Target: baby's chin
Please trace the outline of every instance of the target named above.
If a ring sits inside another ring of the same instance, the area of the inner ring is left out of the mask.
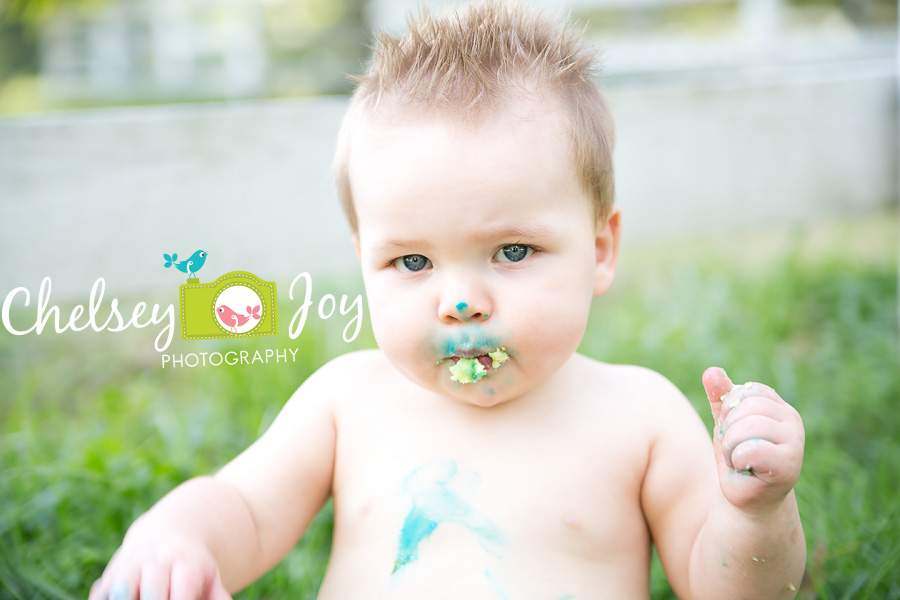
[[[505,386],[501,389],[486,382],[479,382],[479,387],[469,386],[453,389],[440,391],[441,395],[456,403],[482,408],[489,408],[515,401],[519,396],[519,394]]]
[[[418,387],[447,400],[467,405],[488,408],[515,400],[528,390],[522,388],[526,383],[517,367],[515,357],[506,354],[506,348],[502,346],[475,356],[456,356],[426,360],[428,362],[410,361],[408,356],[394,356],[382,350],[399,374]]]
[[[475,383],[462,385],[445,379],[446,375],[442,375],[441,380],[438,384],[440,389],[436,391],[441,395],[455,402],[477,407],[488,408],[517,401],[531,389],[521,377],[516,377],[513,373],[515,367],[509,366],[506,373],[495,373],[488,376]]]
[[[517,386],[513,385],[514,380],[512,376],[513,368],[509,365],[498,372],[492,373],[473,383],[463,384],[451,380],[447,362],[432,366],[428,371],[406,372],[406,378],[419,387],[446,401],[483,408],[488,408],[515,400],[521,393]]]

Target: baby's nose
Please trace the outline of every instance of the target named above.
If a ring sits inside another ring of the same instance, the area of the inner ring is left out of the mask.
[[[439,316],[442,321],[447,323],[454,322],[484,321],[490,317],[490,310],[489,303],[485,298],[476,299],[470,295],[462,299],[454,299],[450,298],[441,301],[439,309]]]
[[[460,268],[447,268],[434,280],[439,286],[439,296],[438,316],[441,321],[447,323],[472,322],[482,322],[489,318],[493,312],[492,295],[488,282],[484,280],[483,274],[476,269]]]

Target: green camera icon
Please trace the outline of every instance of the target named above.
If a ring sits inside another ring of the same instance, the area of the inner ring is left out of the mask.
[[[225,274],[208,284],[190,283],[181,285],[179,295],[182,339],[187,340],[228,338],[273,335],[277,334],[277,317],[276,286],[274,282],[265,281],[250,272],[235,271]]]

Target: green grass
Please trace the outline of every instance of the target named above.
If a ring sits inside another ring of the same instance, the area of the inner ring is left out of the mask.
[[[699,379],[706,366],[724,366],[737,383],[752,379],[769,383],[801,412],[807,435],[804,468],[796,488],[809,551],[807,573],[799,597],[830,599],[900,599],[900,358],[898,325],[897,222],[895,213],[857,222],[850,221],[809,229],[784,230],[763,235],[734,234],[717,241],[643,248],[623,265],[624,284],[596,302],[591,330],[581,350],[600,359],[641,364],[663,373],[684,391],[711,428],[713,423]],[[655,563],[653,583],[653,599],[674,598]]]
[[[626,247],[614,291],[597,300],[582,352],[603,360],[641,364],[660,371],[678,385],[705,417],[708,411],[698,376],[707,365],[724,365],[736,381],[751,379],[769,382],[802,413],[807,431],[806,459],[797,491],[810,554],[800,598],[900,598],[900,355],[898,333],[896,213],[802,230],[738,234],[719,239]],[[163,370],[151,345],[155,333],[71,334],[16,337],[0,333],[0,599],[83,598],[132,520],[181,480],[216,469],[262,433],[296,386],[319,365],[345,350],[372,345],[368,331],[350,346],[340,340],[342,324],[310,318],[300,338],[262,338],[257,347],[298,347],[297,364]],[[327,506],[286,560],[237,598],[314,598],[329,552],[332,512]],[[653,600],[673,597],[656,562],[651,583]],[[249,347],[225,343],[199,344],[175,342],[169,352]],[[292,315],[281,315],[283,331]]]

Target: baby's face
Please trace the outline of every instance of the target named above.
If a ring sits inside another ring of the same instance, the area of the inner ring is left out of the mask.
[[[528,120],[504,114],[476,127],[435,119],[369,123],[357,140],[349,167],[359,227],[357,240],[374,333],[379,346],[392,363],[413,382],[443,396],[474,405],[491,406],[516,398],[544,383],[576,350],[585,328],[592,296],[607,290],[614,267],[618,218],[598,223],[587,195],[580,187],[563,126],[548,113],[528,113]],[[475,358],[486,370],[476,381],[461,384],[449,369],[462,358]],[[503,347],[510,358],[495,369],[487,354]]]

